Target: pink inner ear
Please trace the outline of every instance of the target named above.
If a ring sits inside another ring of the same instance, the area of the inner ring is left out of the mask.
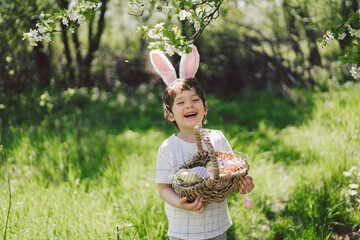
[[[153,61],[156,65],[160,73],[162,78],[167,81],[168,85],[169,84],[175,80],[177,78],[174,76],[174,72],[172,68],[166,63],[162,57],[156,54],[155,54],[151,57],[153,57]]]
[[[191,53],[188,54],[186,63],[185,68],[185,78],[194,77],[195,73],[197,69],[196,58],[196,52],[194,48],[193,48]]]

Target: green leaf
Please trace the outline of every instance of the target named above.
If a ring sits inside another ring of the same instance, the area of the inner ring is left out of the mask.
[[[348,58],[344,56],[339,56],[338,59],[339,60],[343,62],[348,62]]]
[[[163,33],[164,37],[166,37],[170,39],[172,38],[172,36],[171,32],[166,29],[163,29]]]
[[[192,48],[189,46],[187,46],[185,50],[188,54],[189,53],[192,51]]]
[[[82,13],[87,19],[91,19],[93,17],[93,13],[92,9],[88,8]]]

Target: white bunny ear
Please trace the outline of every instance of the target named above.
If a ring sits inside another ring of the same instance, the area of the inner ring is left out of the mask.
[[[161,77],[167,86],[168,85],[170,84],[177,79],[176,72],[173,66],[165,55],[159,50],[154,50],[150,52],[150,56],[151,62],[153,66],[156,71]]]
[[[191,44],[192,50],[189,54],[185,55],[182,56],[181,59],[179,70],[180,70],[180,78],[185,78],[194,77],[197,71],[199,66],[199,61],[200,59],[196,46]]]

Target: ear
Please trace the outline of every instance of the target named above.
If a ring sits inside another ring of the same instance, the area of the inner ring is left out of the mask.
[[[170,85],[173,81],[177,79],[176,73],[174,68],[166,56],[159,50],[154,50],[150,52],[150,59],[153,66],[155,70],[161,77],[166,85]]]
[[[175,121],[175,118],[172,113],[167,113],[166,116],[167,119],[172,122]]]
[[[208,106],[209,105],[205,104],[204,111],[204,115],[207,115],[208,110]]]
[[[185,55],[182,56],[181,59],[179,70],[180,70],[180,78],[185,78],[194,77],[197,71],[199,66],[199,61],[200,59],[196,46],[191,44],[192,50],[189,54]]]

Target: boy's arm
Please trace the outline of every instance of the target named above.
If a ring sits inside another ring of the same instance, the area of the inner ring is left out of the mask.
[[[207,207],[207,203],[203,204],[203,199],[202,197],[198,197],[192,204],[188,202],[186,197],[180,198],[174,191],[171,187],[171,184],[166,184],[160,183],[158,184],[159,188],[159,192],[162,198],[169,204],[175,207],[182,209],[191,211],[195,211],[201,214],[206,208]]]

